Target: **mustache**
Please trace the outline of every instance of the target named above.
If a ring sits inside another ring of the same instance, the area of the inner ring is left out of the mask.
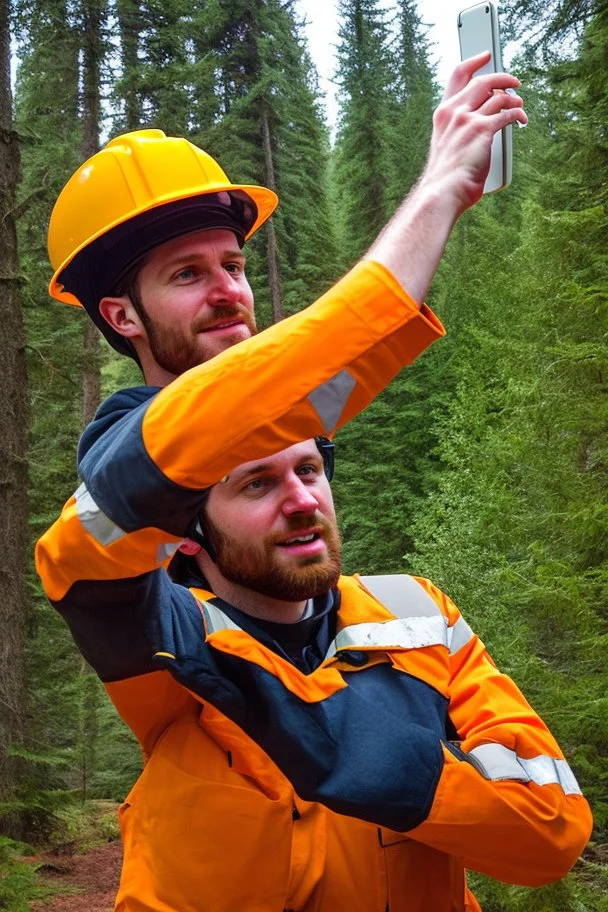
[[[272,544],[278,543],[284,540],[285,536],[291,533],[296,533],[300,531],[309,530],[313,527],[320,530],[325,536],[333,534],[334,528],[334,524],[320,513],[316,512],[314,514],[308,515],[297,514],[286,519],[285,528],[280,534],[273,536]]]
[[[211,328],[220,323],[234,319],[239,317],[254,333],[256,330],[256,326],[254,318],[250,311],[243,305],[237,304],[233,306],[223,305],[213,308],[213,313],[201,317],[193,323],[193,328],[194,332],[201,332]]]

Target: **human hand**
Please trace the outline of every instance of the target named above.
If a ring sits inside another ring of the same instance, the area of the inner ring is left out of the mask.
[[[521,97],[513,91],[521,84],[516,78],[506,73],[492,73],[475,77],[475,72],[487,63],[490,57],[488,51],[459,63],[451,75],[444,96],[433,117],[433,131],[428,159],[419,184],[440,193],[444,203],[453,204],[456,217],[479,200],[489,171],[492,140],[496,132],[517,121],[524,125],[528,120]]]

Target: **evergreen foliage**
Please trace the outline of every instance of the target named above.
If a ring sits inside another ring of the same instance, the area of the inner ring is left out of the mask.
[[[340,20],[337,75],[341,93],[341,107],[333,168],[334,194],[338,216],[338,239],[345,265],[352,263],[373,241],[391,214],[389,210],[387,179],[389,168],[389,121],[395,102],[394,62],[390,49],[390,33],[386,10],[379,0],[340,0],[339,9]]]
[[[414,184],[423,169],[430,140],[433,112],[438,102],[438,95],[434,80],[434,69],[429,62],[429,47],[425,31],[414,0],[398,0],[393,25],[396,36],[393,42],[394,70],[396,77],[395,94],[391,100],[393,109],[389,114],[389,159],[387,181],[387,200],[390,215]]]
[[[606,912],[608,821],[608,709],[605,660],[608,589],[608,408],[606,394],[608,360],[607,148],[606,144],[608,12],[597,0],[519,0],[508,7],[533,38],[518,63],[531,125],[515,134],[515,175],[511,189],[483,201],[458,224],[428,300],[448,327],[448,336],[394,382],[381,398],[339,434],[335,492],[345,540],[345,569],[349,572],[409,572],[429,576],[453,597],[501,666],[512,676],[555,731],[593,806],[596,826],[592,845],[572,876],[555,887],[532,891],[472,878],[485,912],[543,910]],[[342,0],[338,75],[341,105],[336,144],[331,154],[316,81],[293,0],[107,0],[16,0],[12,11],[20,61],[14,106],[23,168],[17,209],[31,407],[29,529],[33,540],[51,523],[76,484],[74,455],[82,423],[82,384],[89,359],[83,350],[83,313],[47,299],[46,227],[53,201],[83,156],[88,85],[101,103],[96,124],[112,134],[148,126],[187,136],[217,157],[233,181],[273,184],[282,199],[271,232],[262,231],[246,248],[261,326],[312,301],[364,251],[415,180],[424,163],[436,90],[425,33],[414,0]],[[12,748],[24,776],[9,803],[27,823],[31,842],[48,839],[59,812],[76,797],[122,800],[140,769],[139,751],[72,643],[63,622],[50,610],[28,567],[28,735]],[[102,395],[139,381],[135,366],[103,344],[100,355]],[[2,890],[21,891],[14,844],[1,843]],[[97,26],[99,39],[86,83],[86,21]],[[0,904],[23,902],[0,893]]]

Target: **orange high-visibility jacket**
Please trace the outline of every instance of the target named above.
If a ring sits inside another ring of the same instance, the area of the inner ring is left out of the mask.
[[[162,391],[142,387],[111,397],[82,439],[79,467],[84,483],[37,546],[37,565],[48,595],[67,620],[82,651],[101,676],[121,715],[139,738],[149,762],[121,812],[126,859],[116,908],[122,912],[231,912],[235,910],[364,910],[421,912],[478,908],[465,886],[463,868],[469,866],[506,880],[535,885],[564,875],[589,835],[589,810],[553,738],[509,679],[499,674],[454,606],[429,584],[403,576],[388,594],[375,583],[344,579],[330,613],[337,627],[312,673],[303,674],[272,644],[239,626],[232,611],[207,594],[172,584],[163,568],[201,509],[204,489],[244,460],[262,456],[313,434],[331,432],[354,414],[442,330],[426,309],[420,314],[385,269],[368,263],[356,270],[312,308],[188,373]]]

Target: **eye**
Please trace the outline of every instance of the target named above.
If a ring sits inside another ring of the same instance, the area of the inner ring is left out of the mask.
[[[238,275],[242,273],[244,268],[242,264],[232,262],[225,264],[224,269],[228,272],[233,275]]]
[[[313,464],[304,464],[297,469],[297,474],[301,477],[308,479],[315,479],[322,471],[321,467]]]
[[[252,496],[264,494],[268,489],[270,485],[270,480],[263,478],[254,478],[244,486],[242,490],[244,494]]]
[[[178,281],[188,281],[194,278],[196,273],[194,267],[189,266],[185,266],[176,272],[173,278]]]

